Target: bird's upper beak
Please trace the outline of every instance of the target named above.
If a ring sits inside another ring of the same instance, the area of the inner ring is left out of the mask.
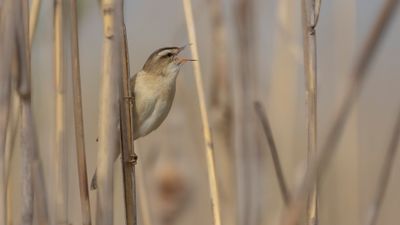
[[[176,57],[177,61],[178,64],[180,65],[185,63],[189,61],[196,61],[198,60],[186,58],[182,58],[177,55]],[[178,53],[178,54],[183,51],[186,47],[187,45],[183,45],[185,46],[180,47]],[[191,44],[187,44],[189,45]]]

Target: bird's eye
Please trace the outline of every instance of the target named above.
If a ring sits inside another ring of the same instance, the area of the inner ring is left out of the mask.
[[[173,55],[172,53],[169,53],[165,56],[170,57],[174,56]]]

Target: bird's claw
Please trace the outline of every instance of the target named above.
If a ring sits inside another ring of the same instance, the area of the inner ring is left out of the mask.
[[[131,166],[135,166],[137,164],[138,156],[135,154],[133,154],[129,156],[129,158],[128,162]]]
[[[133,96],[124,96],[123,99],[127,101],[131,101],[130,102],[134,101],[135,97]]]

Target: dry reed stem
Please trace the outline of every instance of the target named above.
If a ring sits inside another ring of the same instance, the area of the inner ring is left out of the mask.
[[[77,153],[78,169],[79,180],[80,198],[81,203],[82,223],[84,225],[91,225],[91,215],[87,172],[86,157],[84,135],[83,109],[82,104],[81,84],[80,71],[79,53],[78,32],[78,25],[77,4],[77,0],[70,0],[71,8],[71,13],[70,17],[71,21],[71,50],[73,94],[75,131],[76,149]]]
[[[12,157],[13,151],[15,145],[15,141],[16,133],[18,132],[18,128],[20,125],[20,112],[21,108],[19,96],[15,94],[13,101],[13,113],[12,118],[8,126],[6,145],[7,143],[6,152],[6,156],[7,162],[10,162]],[[33,0],[32,3],[29,21],[29,38],[30,48],[32,45],[32,43],[34,35],[36,29],[37,19],[40,10],[40,6],[41,0]],[[9,165],[6,166],[7,170],[6,175],[8,178],[10,173]]]
[[[317,60],[316,37],[316,24],[319,13],[320,5],[319,0],[315,7],[316,0],[301,0],[301,8],[303,32],[303,43],[304,65],[304,69],[306,84],[306,96],[307,118],[308,162],[315,156],[317,147]],[[310,195],[308,200],[307,219],[307,225],[313,225],[318,224],[318,187],[316,182]]]
[[[346,92],[344,100],[334,118],[333,126],[329,131],[327,138],[324,144],[310,163],[306,173],[289,206],[284,213],[281,224],[286,225],[293,225],[297,224],[306,202],[308,194],[310,193],[318,177],[321,177],[335,150],[351,109],[358,97],[362,88],[365,79],[368,73],[366,73],[369,65],[385,33],[387,26],[393,15],[398,2],[398,0],[386,0],[384,7],[380,12],[370,32],[350,75],[349,76],[352,80]]]
[[[43,167],[39,155],[38,145],[36,140],[35,127],[33,120],[33,116],[31,111],[31,124],[32,134],[31,138],[33,139],[31,142],[35,144],[34,147],[32,165],[32,174],[34,202],[34,206],[37,210],[37,217],[38,224],[43,225],[49,224],[49,216],[47,202],[47,196]],[[32,0],[31,7],[29,15],[29,52],[32,48],[32,44],[36,29],[37,21],[40,12],[40,8],[41,0]],[[29,77],[26,83],[30,85],[31,75],[31,71],[29,71]],[[29,85],[28,90],[32,89]],[[22,107],[20,103],[18,107]],[[21,112],[21,109],[17,110]],[[22,122],[22,119],[18,120]],[[30,57],[30,52],[28,56]],[[28,5],[25,6],[28,7]],[[29,62],[30,64],[30,58]]]
[[[121,97],[121,76],[122,72],[121,51],[121,26],[122,22],[121,18],[122,0],[102,0],[103,27],[103,44],[102,73],[99,104],[99,130],[97,166],[97,197],[96,220],[96,225],[111,225],[113,221],[113,167],[115,156],[119,153],[120,135],[118,127],[120,123],[120,110],[119,106]]]
[[[32,116],[30,88],[30,56],[29,33],[29,6],[27,1],[23,1],[18,4],[19,9],[19,13],[21,15],[18,25],[17,34],[18,68],[19,81],[18,90],[22,101],[21,122],[21,134],[22,164],[22,196],[21,219],[20,223],[24,225],[29,225],[33,223],[33,188],[32,181],[33,183],[32,170],[32,163],[37,146]]]
[[[234,177],[234,161],[232,133],[233,124],[232,117],[232,111],[231,84],[228,76],[228,72],[226,31],[223,13],[223,2],[220,0],[208,0],[211,16],[211,23],[212,29],[211,36],[212,62],[213,60],[212,71],[212,77],[209,90],[211,126],[213,130],[213,138],[215,145],[219,150],[214,157],[219,161],[217,166],[218,174],[218,179],[220,186],[220,193],[225,193],[221,197],[221,210],[222,217],[226,219],[223,223],[233,223],[236,219],[232,217],[224,217],[224,214],[231,214],[235,206],[234,204],[235,190],[232,186],[235,182]]]
[[[129,53],[127,43],[127,38],[126,29],[124,21],[123,6],[122,9],[122,29],[121,42],[122,78],[122,85],[121,94],[123,97],[120,103],[121,123],[122,156],[121,158],[122,162],[123,178],[124,189],[125,211],[127,225],[137,225],[137,215],[136,192],[136,182],[135,171],[136,159],[137,157],[134,150],[132,123],[132,117],[131,106],[134,105],[134,100],[129,89],[129,76],[130,72],[129,57]]]
[[[150,209],[148,197],[148,193],[146,188],[145,177],[143,172],[144,170],[144,166],[142,163],[142,167],[138,169],[137,177],[138,183],[138,190],[140,198],[139,201],[142,221],[143,225],[150,225],[152,224],[151,219]]]
[[[368,211],[366,215],[367,216],[366,225],[373,225],[377,224],[378,218],[384,199],[385,194],[388,186],[390,176],[392,172],[394,162],[398,149],[400,134],[400,111],[399,111],[394,129],[393,130],[392,135],[386,154],[380,173],[377,184],[377,187],[372,201]]]
[[[283,200],[286,206],[289,204],[290,200],[290,195],[285,179],[281,165],[277,148],[274,140],[272,131],[271,126],[269,122],[268,117],[266,112],[263,108],[260,102],[255,102],[254,106],[257,114],[260,120],[266,137],[268,142],[272,157],[275,169],[275,170],[279,185]]]
[[[261,180],[259,179],[261,170],[260,153],[262,134],[255,129],[256,125],[256,115],[254,111],[253,103],[257,94],[257,80],[255,48],[255,25],[254,27],[255,4],[255,0],[238,0],[235,7],[237,30],[239,71],[235,80],[235,91],[236,95],[235,108],[235,148],[237,183],[237,216],[239,225],[256,224],[261,223],[261,207],[262,201],[260,201],[261,187]]]
[[[1,31],[0,42],[0,165],[0,224],[6,224],[7,220],[6,198],[5,161],[5,151],[7,126],[8,120],[11,89],[11,61],[14,57],[10,57],[14,51],[15,44],[14,40],[15,36],[15,23],[16,7],[12,0],[6,0],[2,2],[0,18],[0,27]]]
[[[29,23],[29,42],[31,47],[32,45],[33,39],[36,29],[38,16],[40,11],[41,1],[42,0],[32,0],[31,5]]]
[[[32,161],[32,175],[34,194],[34,206],[37,210],[37,216],[38,224],[43,225],[48,225],[49,223],[48,219],[49,217],[47,209],[47,205],[46,192],[47,191],[43,190],[45,181],[44,182],[43,172],[41,166],[40,160],[37,158]]]
[[[10,117],[8,123],[6,140],[5,155],[5,171],[6,181],[5,181],[6,188],[10,179],[11,170],[12,166],[11,162],[14,154],[16,137],[17,135],[18,129],[20,125],[20,99],[16,90],[12,90],[11,91],[11,99],[10,108],[11,112],[9,116]],[[13,73],[12,76],[18,75]],[[13,89],[13,84],[11,84],[12,88]],[[16,63],[16,58],[14,60]]]
[[[45,188],[43,170],[39,158],[38,145],[36,140],[36,136],[32,109],[31,104],[31,64],[29,30],[29,8],[28,1],[22,1],[20,22],[19,26],[17,39],[18,43],[18,50],[19,76],[17,80],[18,82],[18,93],[21,100],[21,134],[22,164],[23,166],[22,171],[22,200],[23,200],[21,209],[22,213],[20,224],[32,224],[33,214],[33,198],[34,198],[38,215],[38,220],[41,225],[48,225],[48,213],[47,202],[45,196],[46,192]],[[33,192],[33,181],[35,186]]]
[[[312,6],[314,6],[310,9],[313,9],[314,16],[312,17],[314,17],[313,22],[312,24],[314,28],[318,24],[320,13],[321,4],[321,0],[314,0]]]
[[[32,169],[33,153],[36,147],[36,143],[33,136],[33,121],[31,108],[30,101],[22,100],[21,119],[21,138],[22,160],[21,159],[22,167],[22,196],[21,219],[20,223],[23,225],[31,225],[33,222],[33,185]]]
[[[206,107],[204,90],[203,86],[202,75],[199,61],[195,61],[193,64],[193,70],[195,75],[196,81],[197,92],[199,100],[199,104],[203,129],[203,132],[205,145],[209,184],[211,196],[211,204],[213,215],[213,225],[221,225],[220,206],[218,188],[216,176],[214,156],[214,149],[208,117]],[[183,0],[183,4],[188,33],[191,51],[192,55],[195,59],[199,60],[199,56],[198,52],[194,22],[192,9],[191,0]]]
[[[63,38],[63,7],[62,0],[53,0],[53,27],[54,55],[55,101],[55,158],[54,162],[55,174],[55,186],[56,200],[55,204],[56,210],[56,224],[68,224],[68,217],[67,213],[68,207],[67,197],[68,193],[67,177],[68,160],[67,162],[68,155],[65,146],[65,86],[64,63]]]

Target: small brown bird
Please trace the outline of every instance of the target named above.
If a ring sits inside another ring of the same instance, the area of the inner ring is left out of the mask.
[[[136,139],[147,135],[160,126],[167,116],[171,108],[175,94],[177,76],[183,64],[189,61],[196,61],[192,59],[182,58],[178,57],[178,55],[186,46],[181,47],[167,47],[159,49],[151,54],[145,63],[141,71],[132,76],[129,77],[129,82],[131,94],[134,98],[133,117],[133,123],[134,139]],[[92,178],[91,189],[97,189],[96,172]]]

